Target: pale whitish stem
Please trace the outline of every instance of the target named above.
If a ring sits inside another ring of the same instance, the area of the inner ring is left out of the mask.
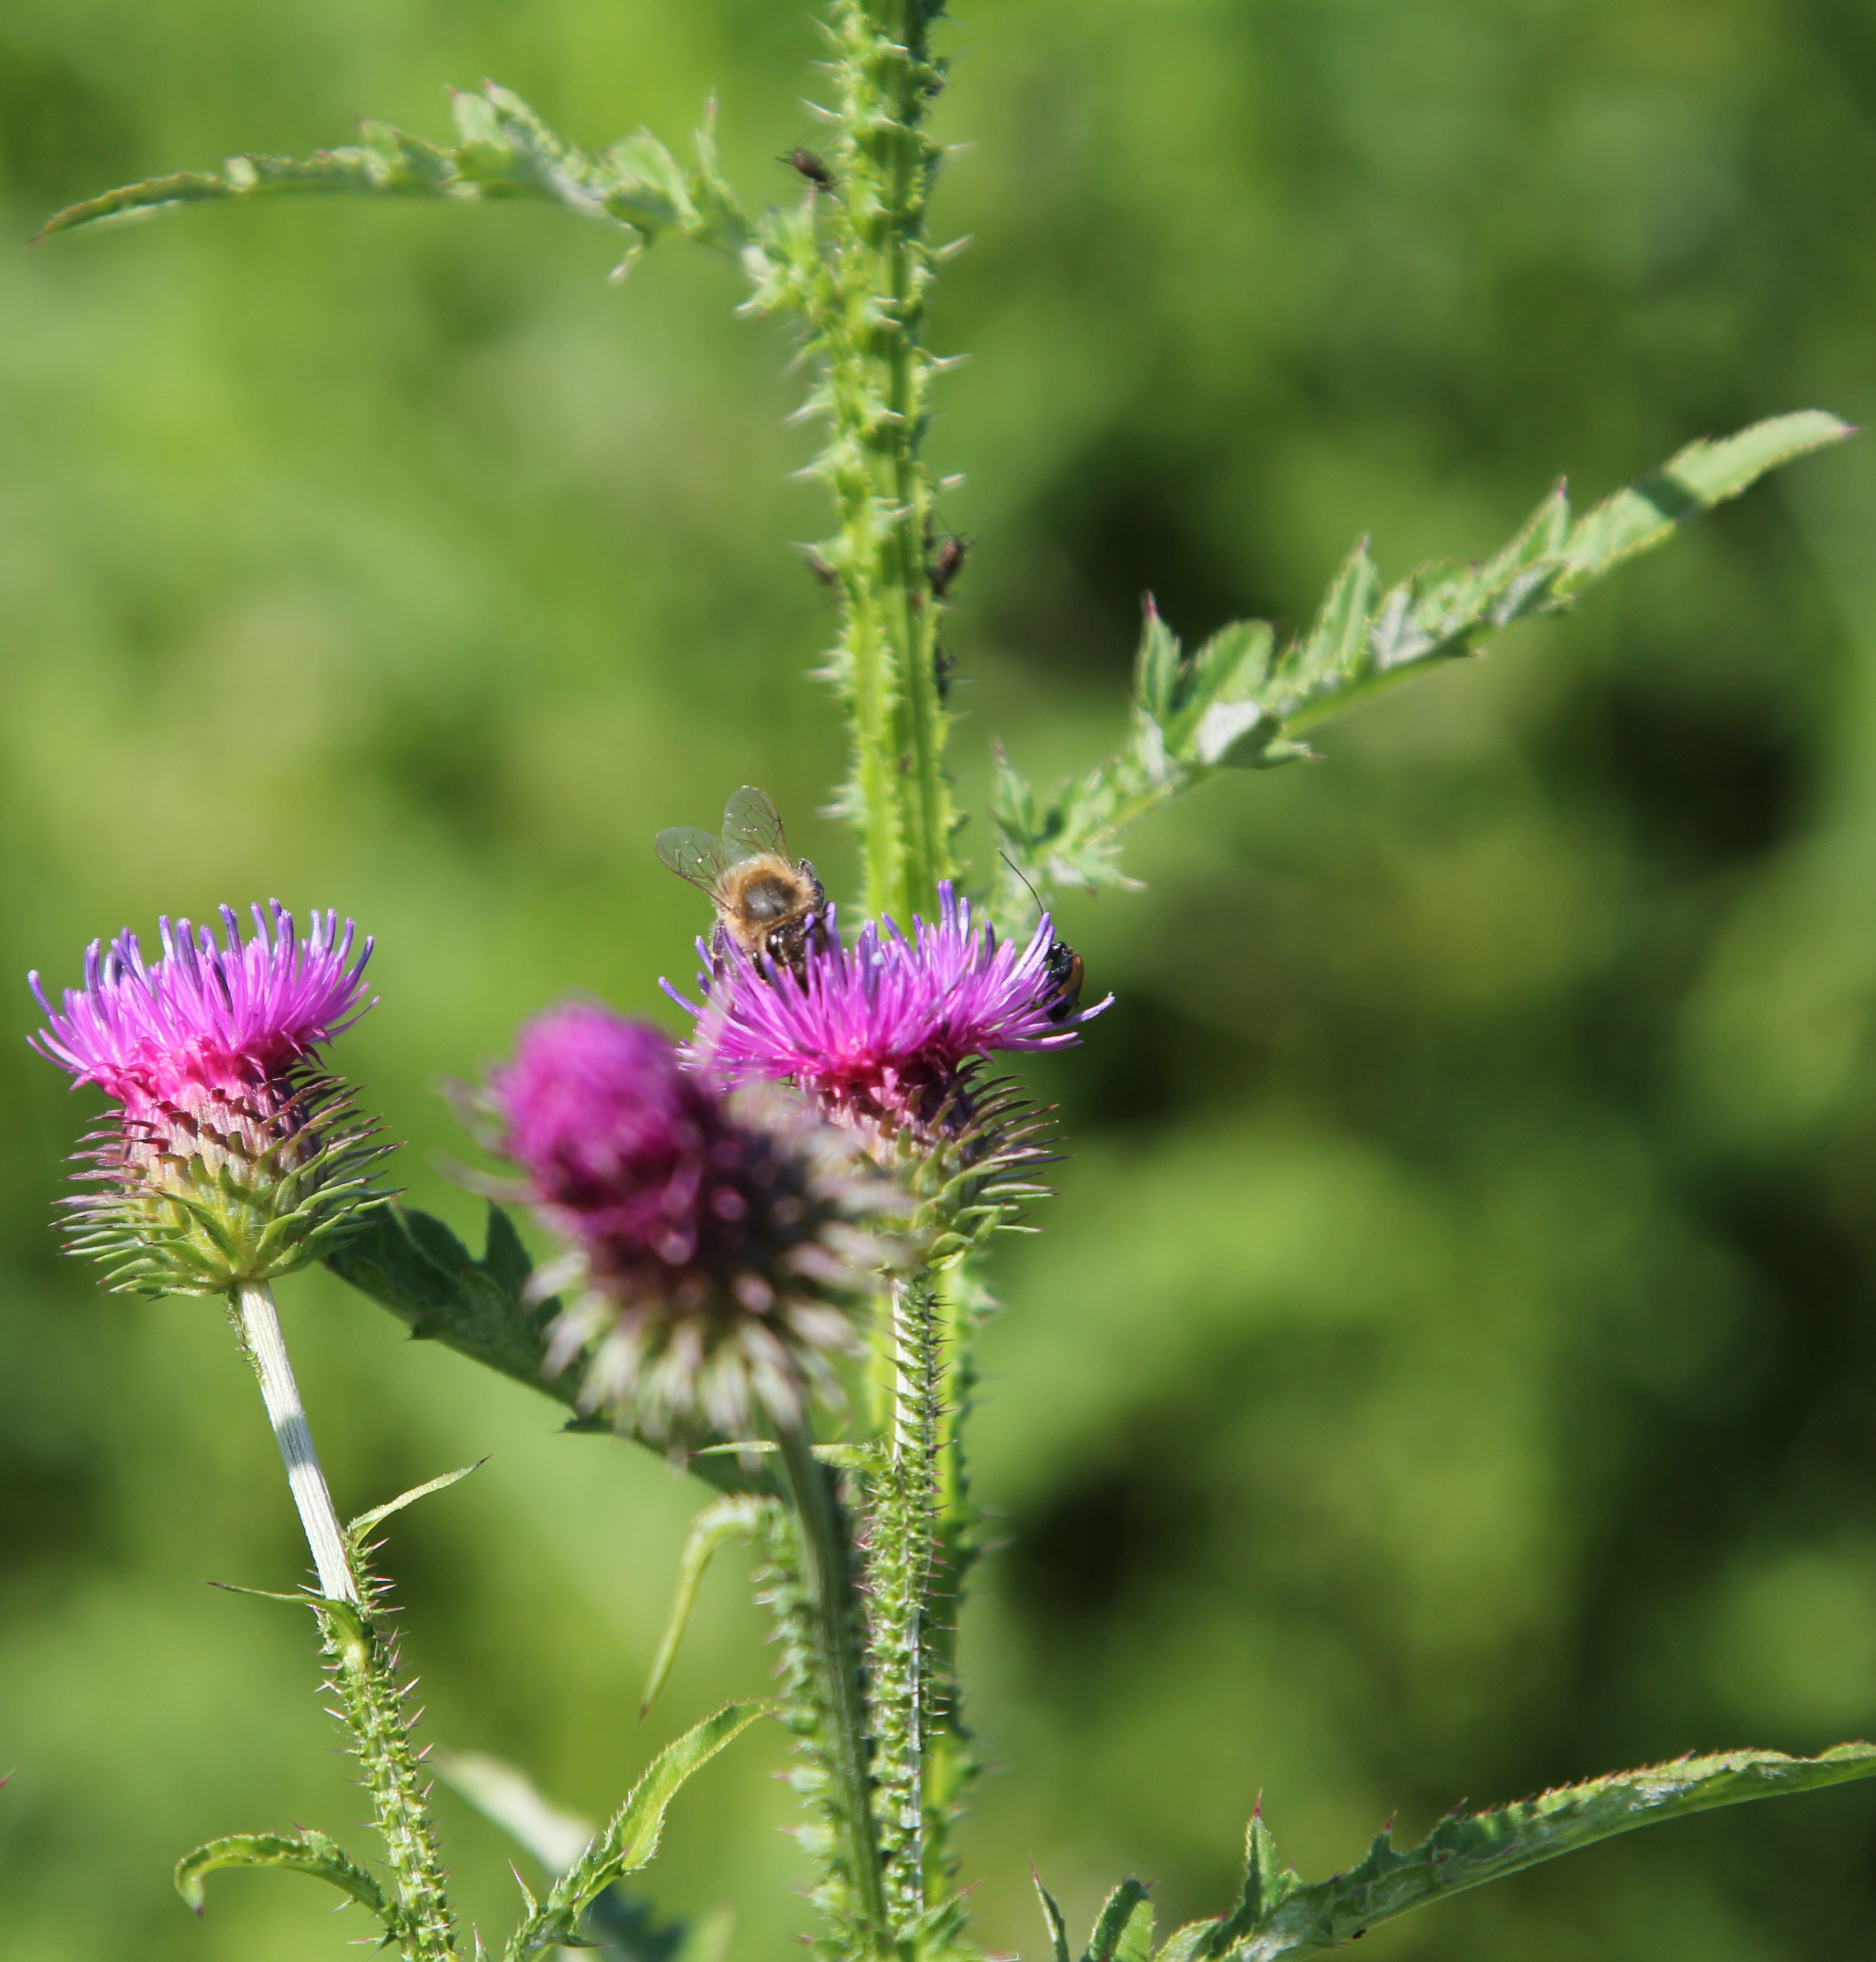
[[[316,1452],[287,1351],[271,1287],[264,1282],[238,1288],[235,1301],[241,1334],[255,1371],[324,1597],[358,1604],[360,1599],[344,1535]]]
[[[398,1886],[398,1944],[411,1962],[456,1962],[453,1920],[427,1802],[427,1788],[395,1677],[395,1652],[376,1634],[350,1545],[340,1523],[315,1451],[270,1286],[257,1283],[235,1290],[233,1304],[244,1346],[255,1370],[314,1561],[323,1599],[335,1606],[319,1611],[334,1667],[332,1676]]]

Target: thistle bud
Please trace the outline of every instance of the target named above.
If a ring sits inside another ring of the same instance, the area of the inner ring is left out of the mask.
[[[233,909],[222,909],[225,944],[185,920],[160,922],[162,956],[146,967],[133,934],[88,949],[83,989],[65,991],[61,1011],[48,1004],[36,972],[29,981],[47,1021],[30,1042],[80,1083],[96,1083],[119,1107],[78,1154],[88,1190],[65,1201],[71,1249],[107,1263],[107,1286],[123,1292],[212,1295],[267,1282],[319,1257],[377,1196],[369,1171],[383,1150],[356,1115],[347,1087],[319,1067],[318,1053],[367,1008],[363,976],[372,941],[353,960],[353,925],[315,913],[308,938],[298,939],[291,915],[272,902],[270,920],[253,908],[254,938],[243,943]]]
[[[513,1063],[497,1070],[478,1103],[495,1120],[488,1142],[525,1174],[524,1193],[569,1250],[536,1272],[536,1292],[573,1295],[550,1331],[548,1369],[557,1372],[585,1357],[580,1406],[654,1441],[681,1446],[706,1434],[730,1440],[748,1437],[759,1419],[798,1424],[808,1399],[838,1395],[832,1359],[857,1347],[849,1306],[868,1289],[887,1249],[874,1229],[893,1199],[891,1187],[858,1162],[851,1139],[826,1126],[802,1098],[766,1088],[726,1095],[714,1082],[683,1069],[674,1045],[660,1031],[589,1003],[554,1009],[523,1029]]]

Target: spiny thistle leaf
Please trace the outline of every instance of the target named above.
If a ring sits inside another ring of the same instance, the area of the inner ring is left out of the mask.
[[[558,1807],[539,1792],[523,1771],[500,1759],[480,1753],[455,1753],[438,1748],[427,1759],[442,1780],[558,1877],[574,1864],[593,1835],[592,1825]],[[580,1933],[601,1956],[615,1962],[674,1962],[707,1949],[709,1923],[695,1928],[682,1920],[660,1924],[653,1906],[615,1884],[603,1890],[587,1908]]]
[[[656,139],[643,132],[594,155],[558,136],[518,95],[489,82],[480,94],[455,93],[451,99],[460,143],[443,147],[380,123],[366,122],[361,143],[295,158],[248,155],[229,159],[219,171],[173,173],[112,190],[66,208],[47,221],[39,237],[197,203],[267,197],[365,195],[477,201],[507,197],[545,201],[614,225],[630,235],[628,260],[666,231],[735,254],[748,241],[748,225],[717,168],[708,125],[697,137],[698,168],[687,171]]]
[[[667,1679],[678,1652],[702,1578],[717,1549],[730,1538],[752,1532],[759,1526],[765,1510],[775,1502],[750,1494],[730,1494],[708,1505],[694,1519],[682,1552],[678,1584],[670,1613],[641,1697],[641,1718],[647,1714]]]
[[[1449,1816],[1419,1846],[1398,1852],[1384,1831],[1355,1868],[1311,1885],[1279,1868],[1274,1843],[1259,1817],[1254,1817],[1248,1841],[1246,1878],[1241,1906],[1228,1917],[1183,1927],[1159,1951],[1155,1962],[1200,1962],[1207,1957],[1229,1957],[1232,1962],[1268,1962],[1340,1945],[1376,1925],[1435,1899],[1485,1884],[1623,1833],[1702,1811],[1785,1793],[1809,1791],[1876,1775],[1876,1746],[1859,1743],[1842,1745],[1812,1759],[1751,1750],[1681,1759],[1662,1765],[1609,1775],[1477,1814]]]
[[[1688,519],[1741,493],[1769,471],[1854,433],[1836,417],[1814,410],[1771,419],[1722,440],[1693,443],[1654,475],[1574,519],[1561,483],[1500,552],[1479,565],[1435,561],[1384,591],[1365,540],[1354,548],[1309,629],[1278,652],[1271,628],[1260,622],[1226,626],[1189,657],[1149,604],[1136,669],[1131,727],[1127,746],[1043,806],[1021,774],[997,752],[992,813],[1002,853],[993,912],[1006,931],[1027,916],[1035,893],[1130,884],[1118,862],[1121,835],[1130,825],[1222,769],[1266,769],[1310,756],[1301,733],[1415,673],[1476,653],[1488,640],[1519,621],[1558,612],[1618,564],[1666,542]]]
[[[352,1519],[345,1532],[355,1554],[360,1552],[367,1536],[382,1521],[420,1500],[459,1482],[487,1461],[484,1459],[447,1474],[441,1475]]]
[[[1129,1880],[1114,1890],[1101,1909],[1081,1962],[1148,1962],[1151,1954],[1154,1912],[1145,1887],[1137,1881]]]
[[[1036,1888],[1050,1939],[1053,1962],[1071,1962],[1065,1919],[1059,1905],[1042,1884],[1039,1874],[1032,1862],[1031,1868],[1032,1881]]]
[[[370,1873],[352,1861],[332,1839],[314,1829],[303,1829],[294,1836],[238,1835],[211,1840],[184,1857],[175,1868],[175,1885],[184,1900],[199,1916],[204,1909],[206,1876],[216,1870],[236,1867],[272,1868],[304,1872],[323,1879],[374,1913],[394,1938],[400,1932],[401,1919]]]
[[[327,1257],[326,1264],[338,1277],[398,1315],[417,1339],[432,1339],[571,1405],[577,1386],[546,1379],[545,1326],[559,1310],[557,1301],[532,1302],[526,1293],[532,1264],[512,1220],[499,1206],[489,1204],[484,1257],[476,1261],[443,1222],[420,1212],[388,1205],[376,1210],[350,1239]]]
[[[689,1776],[771,1708],[767,1704],[752,1702],[729,1704],[666,1747],[647,1769],[617,1813],[555,1884],[545,1906],[529,1915],[510,1940],[507,1962],[523,1962],[545,1948],[565,1944],[577,1937],[577,1925],[583,1912],[609,1885],[647,1865],[656,1853],[668,1806]]]

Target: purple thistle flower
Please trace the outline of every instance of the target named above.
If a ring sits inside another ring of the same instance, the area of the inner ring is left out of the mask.
[[[689,1438],[700,1427],[731,1440],[746,1437],[759,1411],[781,1423],[798,1423],[807,1396],[836,1392],[829,1357],[855,1347],[845,1302],[864,1289],[886,1251],[864,1224],[883,1209],[889,1188],[856,1167],[850,1144],[822,1123],[804,1101],[776,1092],[727,1094],[716,1085],[685,1070],[669,1037],[596,1004],[571,1004],[550,1011],[523,1028],[513,1063],[496,1070],[479,1103],[497,1122],[493,1145],[526,1174],[527,1197],[570,1251],[537,1273],[535,1291],[578,1290],[551,1330],[548,1366],[556,1372],[586,1354],[582,1407],[608,1412],[618,1427],[663,1442]]]
[[[698,1021],[686,1059],[730,1082],[791,1079],[862,1133],[955,1128],[970,1115],[967,1082],[975,1064],[994,1052],[1055,1050],[1077,1042],[1080,1026],[1107,1005],[1111,996],[1083,1010],[1075,1007],[1075,969],[1044,913],[1026,945],[999,938],[992,928],[973,928],[970,904],[941,882],[937,923],[915,918],[909,941],[890,919],[865,927],[850,950],[833,941],[810,952],[803,976],[733,953],[701,979],[701,1007],[665,986]]]
[[[334,1038],[364,1011],[363,975],[374,944],[367,938],[356,962],[347,967],[356,931],[350,919],[335,941],[336,913],[315,914],[308,940],[298,941],[292,916],[276,901],[270,903],[273,939],[259,906],[251,908],[255,937],[243,944],[235,910],[221,908],[226,946],[217,947],[210,928],[159,920],[162,957],[146,967],[136,935],[126,930],[105,951],[97,941],[87,949],[84,991],[65,990],[62,1015],[48,1004],[35,970],[28,981],[50,1025],[28,1041],[80,1082],[95,1082],[128,1107],[189,1097],[194,1091],[227,1091],[281,1074]]]
[[[270,1279],[317,1257],[372,1193],[364,1167],[380,1153],[356,1120],[344,1086],[319,1071],[317,1053],[368,1008],[363,977],[372,941],[352,960],[354,926],[315,912],[309,937],[299,940],[292,916],[277,902],[251,909],[254,936],[244,943],[235,911],[222,908],[225,944],[185,920],[159,922],[161,957],[147,965],[133,933],[87,949],[84,988],[65,990],[60,1010],[49,1004],[36,971],[28,979],[47,1022],[28,1042],[79,1082],[97,1084],[121,1108],[88,1142],[83,1178],[101,1189],[67,1201],[76,1229],[72,1248],[114,1262],[110,1285],[155,1292],[214,1293]]]

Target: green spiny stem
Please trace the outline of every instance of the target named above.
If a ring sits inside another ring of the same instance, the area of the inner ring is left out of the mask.
[[[922,1273],[894,1283],[892,1300],[895,1381],[890,1454],[874,1481],[868,1562],[870,1625],[869,1679],[875,1734],[874,1804],[896,1931],[903,1934],[926,1906],[925,1772],[934,1688],[928,1602],[933,1580],[942,1364],[936,1289],[932,1276]]]
[[[396,1641],[349,1602],[334,1602],[320,1610],[331,1676],[373,1807],[373,1814],[398,1887],[400,1943],[408,1962],[455,1962],[458,1953],[444,1871],[428,1807],[429,1785],[411,1743],[411,1719],[405,1707],[410,1686],[398,1684]],[[361,1590],[369,1603],[381,1592],[366,1577]]]
[[[836,1844],[833,1851],[851,1895],[849,1910],[857,1940],[871,1955],[885,1951],[890,1925],[880,1854],[874,1819],[869,1723],[861,1668],[859,1608],[849,1535],[830,1471],[814,1459],[807,1436],[798,1428],[783,1427],[779,1433],[781,1462],[795,1526],[820,1735],[812,1741],[826,1780],[821,1800],[831,1816]]]
[[[382,1590],[361,1568],[350,1541],[340,1526],[310,1433],[270,1286],[262,1282],[241,1287],[231,1296],[232,1315],[257,1378],[318,1576],[322,1599],[318,1609],[333,1684],[373,1803],[374,1815],[398,1890],[398,1940],[409,1962],[455,1962],[457,1951],[441,1861],[404,1705],[405,1692],[395,1683],[396,1648],[374,1625],[372,1610]]]
[[[971,1496],[963,1436],[976,1382],[973,1336],[991,1302],[975,1276],[974,1256],[945,1270],[937,1311],[942,1364],[935,1381],[935,1557],[927,1601],[928,1698],[932,1722],[927,1748],[924,1801],[927,1889],[935,1890],[953,1879],[951,1829],[981,1767],[975,1743],[960,1711],[957,1666],[957,1626],[968,1577],[980,1551],[979,1513]]]
[[[920,342],[925,294],[933,267],[925,235],[925,210],[939,153],[923,126],[943,73],[928,52],[928,22],[942,8],[932,0],[838,0],[831,22],[839,92],[826,279],[815,282],[809,316],[813,341],[827,362],[826,402],[834,428],[821,468],[833,486],[840,526],[834,558],[843,602],[843,641],[837,663],[853,721],[854,762],[845,802],[862,835],[868,912],[900,919],[931,907],[937,881],[950,875],[954,813],[941,762],[947,730],[938,676],[940,598],[931,583],[932,489],[920,454],[932,359]]]

